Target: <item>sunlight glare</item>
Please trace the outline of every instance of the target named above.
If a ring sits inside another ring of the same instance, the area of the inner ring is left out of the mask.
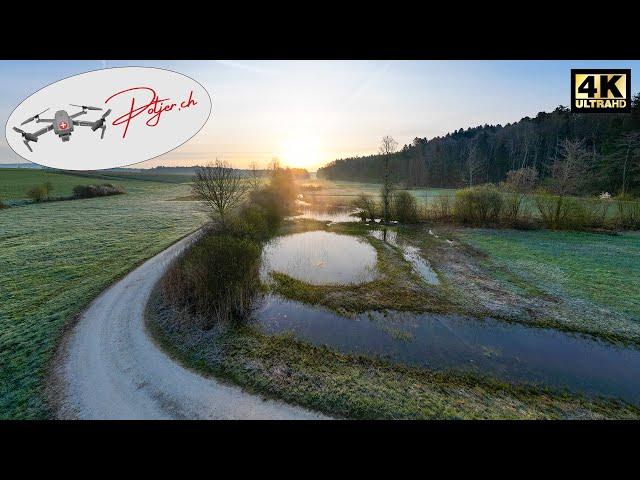
[[[288,139],[283,143],[280,158],[285,166],[297,168],[305,168],[309,170],[315,170],[322,162],[319,140],[304,136],[306,137],[297,137]]]

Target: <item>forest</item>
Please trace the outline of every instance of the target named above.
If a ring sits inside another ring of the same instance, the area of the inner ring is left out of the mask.
[[[507,172],[524,168],[535,168],[543,181],[551,175],[553,164],[560,154],[563,141],[568,139],[579,143],[586,160],[586,170],[580,193],[592,193],[609,192],[613,195],[640,195],[640,92],[633,96],[631,114],[573,114],[567,107],[559,106],[551,112],[540,112],[534,117],[524,117],[520,121],[503,125],[485,125],[452,132],[432,139],[417,138],[391,155],[390,164],[393,181],[408,187],[458,187],[501,182],[506,178]],[[371,182],[380,182],[384,175],[384,154],[334,160],[318,170],[318,177],[333,180],[347,180]]]

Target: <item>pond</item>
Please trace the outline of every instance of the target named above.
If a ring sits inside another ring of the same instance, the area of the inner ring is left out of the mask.
[[[354,236],[344,235],[322,231],[312,231],[278,237],[267,244],[264,249],[261,275],[263,280],[268,280],[268,272],[273,271],[283,273],[302,281],[312,284],[320,285],[331,284],[352,284],[363,283],[374,280],[377,274],[376,264],[377,256],[375,249],[365,240]]]
[[[485,373],[505,380],[537,383],[589,394],[611,395],[640,405],[640,349],[617,347],[595,340],[550,329],[540,329],[488,319],[481,320],[452,315],[420,314],[390,312],[386,315],[376,312],[358,315],[354,318],[346,318],[321,308],[268,295],[254,317],[256,327],[268,334],[291,332],[295,338],[317,345],[325,345],[344,353],[380,356],[395,362],[438,370],[455,369]]]

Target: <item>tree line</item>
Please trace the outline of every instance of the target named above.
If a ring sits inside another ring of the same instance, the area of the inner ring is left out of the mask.
[[[410,187],[432,187],[453,188],[505,181],[508,172],[529,167],[538,171],[542,182],[554,175],[554,167],[562,153],[564,141],[568,140],[579,143],[585,156],[585,167],[581,193],[640,194],[640,92],[633,97],[631,114],[573,114],[567,107],[559,106],[551,112],[540,112],[534,117],[524,117],[520,121],[503,125],[485,125],[452,132],[432,139],[418,138],[391,154],[380,154],[336,160],[318,170],[318,176],[325,179],[379,182],[385,177],[385,161],[390,163],[392,181]]]

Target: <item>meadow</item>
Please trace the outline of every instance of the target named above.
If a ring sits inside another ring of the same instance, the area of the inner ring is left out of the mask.
[[[128,194],[112,197],[25,205],[0,211],[0,347],[0,418],[46,418],[52,416],[44,392],[48,364],[63,330],[82,309],[105,288],[136,266],[203,224],[206,218],[194,202],[173,202],[174,198],[187,195],[190,189],[188,185],[124,179],[112,182],[125,188]],[[38,170],[0,169],[0,192],[11,198],[19,198],[27,188],[42,181],[52,181],[56,194],[68,194],[75,185],[102,181],[94,177],[62,174]]]
[[[45,182],[50,182],[54,188],[52,194],[54,197],[63,196],[67,196],[72,194],[73,187],[80,184],[87,183],[85,179],[73,174],[58,173],[51,170],[39,169],[24,169],[14,168],[8,169],[0,168],[0,199],[4,201],[9,201],[28,199],[27,193],[30,188]]]
[[[577,303],[582,302],[588,307],[583,321],[587,323],[596,316],[594,312],[604,308],[610,311],[612,317],[625,317],[630,321],[640,322],[640,232],[626,232],[616,236],[583,232],[556,232],[545,230],[523,232],[512,230],[493,230],[483,229],[463,231],[459,236],[488,255],[494,261],[510,272],[523,278],[549,294],[562,298],[564,302]]]
[[[192,199],[188,176],[112,171],[71,174],[46,170],[0,169],[0,198],[23,202],[21,206],[0,211],[0,414],[0,418],[48,418],[53,416],[44,394],[48,367],[60,336],[77,314],[101,291],[136,266],[203,224],[207,217],[194,201],[174,201]],[[436,227],[442,238],[430,236],[424,225],[405,231],[437,269],[453,277],[442,285],[448,297],[428,296],[430,306],[450,304],[461,310],[493,305],[496,317],[512,316],[530,324],[527,308],[547,302],[548,297],[561,300],[562,311],[555,312],[555,300],[549,301],[556,320],[537,325],[588,333],[614,341],[640,342],[637,320],[640,316],[640,265],[640,233],[630,231],[617,236],[579,232],[527,231]],[[228,357],[214,372],[253,389],[326,411],[326,402],[334,405],[328,411],[362,418],[429,415],[439,417],[467,417],[468,408],[482,412],[477,416],[523,416],[513,410],[513,404],[525,405],[526,417],[562,417],[562,406],[547,395],[464,377],[454,379],[410,369],[395,369],[376,362],[355,364],[343,356],[331,353],[331,368],[326,362],[330,352],[283,337],[270,337],[243,329],[234,337],[225,339]],[[362,192],[378,197],[380,184],[312,179],[300,182],[304,199],[316,204],[347,204]],[[128,194],[114,197],[25,205],[26,190],[47,180],[53,184],[55,196],[69,195],[75,185],[109,182],[124,188]],[[273,388],[271,369],[274,362],[305,372],[322,384],[322,395],[310,396],[310,385],[286,383]],[[448,411],[449,393],[440,398],[439,389],[474,392],[473,407]],[[374,385],[365,380],[350,406],[340,404],[344,390],[373,370],[383,377]],[[375,302],[396,302],[380,308],[400,308],[415,297],[398,295],[397,284],[381,290]],[[421,206],[441,195],[454,197],[455,189],[409,189]],[[407,406],[403,394],[412,382],[430,390],[419,394],[433,404],[430,411],[420,402]],[[264,374],[248,379],[244,362],[252,355],[266,361]],[[480,257],[465,247],[450,249],[447,237],[480,251]],[[462,257],[473,260],[490,279],[477,275],[476,264],[466,269]],[[568,401],[572,408],[592,412],[596,406]],[[531,299],[531,305],[514,308],[516,296]],[[356,234],[364,225],[334,226]],[[606,417],[629,413],[605,409],[600,412]],[[386,262],[383,248],[378,248],[382,267],[396,265]],[[364,295],[348,297],[353,301],[372,297]],[[298,288],[295,297],[312,291]],[[345,375],[345,364],[356,369]],[[372,403],[365,399],[373,395],[378,399]],[[504,406],[499,399],[509,397]]]
[[[376,198],[380,195],[381,184],[346,181],[319,179],[313,173],[310,180],[299,181],[304,198],[312,203],[341,204],[343,205],[348,204],[360,194],[364,193]],[[407,189],[398,188],[398,191],[407,191],[415,197],[420,205],[431,204],[437,196],[448,196],[454,198],[456,189],[433,188]]]
[[[191,181],[193,177],[192,175],[182,174],[160,173],[150,173],[135,171],[130,172],[121,170],[106,170],[102,171],[90,171],[85,174],[98,178],[101,178],[110,181],[136,180],[157,182],[178,184],[183,183],[187,183]]]

